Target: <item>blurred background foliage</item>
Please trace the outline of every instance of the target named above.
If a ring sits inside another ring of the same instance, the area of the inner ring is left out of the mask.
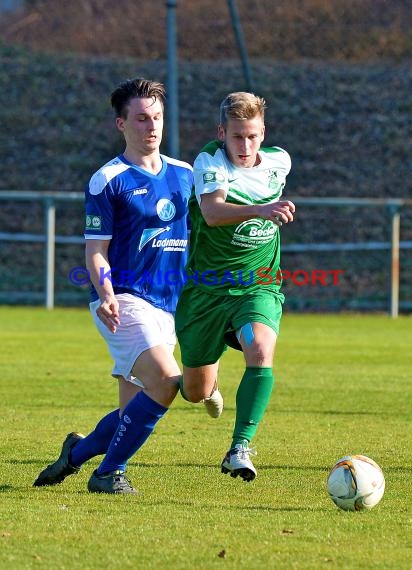
[[[292,155],[293,167],[286,190],[287,196],[340,197],[412,197],[412,63],[412,1],[406,0],[236,0],[257,92],[268,100],[266,144],[285,147]],[[0,189],[67,191],[81,191],[94,171],[122,150],[122,140],[115,128],[108,97],[116,84],[125,78],[140,75],[167,82],[166,23],[166,2],[162,0],[139,1],[79,0],[60,2],[49,0],[19,0],[17,10],[5,10],[14,0],[0,0],[0,89],[0,149],[3,168]],[[180,118],[180,158],[191,162],[203,144],[215,136],[218,105],[227,92],[246,88],[227,2],[211,0],[177,0]],[[375,208],[323,209],[301,208],[296,223],[284,232],[284,243],[389,239],[388,212]],[[385,252],[362,255],[351,252],[341,263],[354,270],[344,283],[348,295],[367,296],[372,282],[375,297],[387,288],[388,268]],[[43,223],[42,211],[30,204],[1,202],[0,231],[40,231]],[[0,288],[6,290],[17,274],[11,264],[17,258],[29,267],[39,264],[40,246],[0,242],[0,262],[7,276]],[[83,234],[81,207],[67,207],[58,212],[58,234]],[[67,283],[67,269],[83,261],[82,247],[72,247],[59,252],[62,283]],[[402,253],[402,291],[409,291],[412,266],[409,250]],[[412,208],[402,211],[401,240],[412,240]],[[289,266],[315,266],[316,258],[294,256]],[[166,153],[168,132],[166,128],[162,151]],[[25,281],[18,277],[15,287]],[[331,290],[332,296],[345,294]]]

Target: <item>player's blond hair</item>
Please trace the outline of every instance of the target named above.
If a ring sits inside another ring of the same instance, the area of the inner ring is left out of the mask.
[[[229,118],[238,119],[251,119],[258,115],[264,120],[264,114],[266,106],[266,102],[263,98],[248,92],[234,92],[227,95],[220,105],[220,112],[219,121],[221,126],[226,126]]]

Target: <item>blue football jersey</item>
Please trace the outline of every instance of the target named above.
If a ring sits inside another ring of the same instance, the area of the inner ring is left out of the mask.
[[[101,269],[100,279],[111,279],[115,293],[130,293],[144,299],[153,305],[173,313],[183,284],[184,269],[187,260],[188,240],[188,202],[193,184],[193,173],[190,164],[161,155],[163,166],[158,174],[152,174],[127,161],[121,154],[101,167],[92,177],[86,189],[85,204],[85,239],[110,240],[108,255],[111,268],[109,273]],[[92,285],[90,299],[95,300],[99,297]]]

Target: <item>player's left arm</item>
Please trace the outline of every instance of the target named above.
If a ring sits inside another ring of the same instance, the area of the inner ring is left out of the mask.
[[[103,240],[87,239],[85,255],[86,257],[86,266],[89,272],[90,278],[95,288],[100,300],[100,305],[97,310],[96,313],[99,318],[112,333],[115,333],[120,322],[118,301],[115,295],[111,279],[106,277],[102,280],[102,275],[110,275],[111,268],[108,259],[108,251],[110,240]]]

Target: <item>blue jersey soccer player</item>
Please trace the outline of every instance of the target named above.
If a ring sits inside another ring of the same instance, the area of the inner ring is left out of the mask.
[[[159,150],[163,130],[164,86],[159,83],[139,78],[122,83],[112,94],[111,101],[116,113],[116,125],[127,143],[123,154],[108,162],[93,175],[86,190],[86,263],[92,284],[90,308],[96,325],[107,344],[114,361],[112,375],[119,380],[119,408],[106,415],[87,437],[73,432],[66,437],[59,458],[40,473],[33,486],[54,485],[60,483],[70,474],[77,473],[84,462],[97,455],[105,454],[103,461],[90,478],[87,489],[92,492],[115,493],[136,493],[125,474],[127,461],[143,444],[153,431],[155,425],[168,409],[178,390],[180,371],[173,354],[176,341],[174,326],[174,313],[182,281],[181,277],[187,258],[188,233],[187,208],[193,182],[192,168],[188,164],[162,155]],[[220,391],[214,389],[205,401],[208,412],[215,417],[222,407]]]

